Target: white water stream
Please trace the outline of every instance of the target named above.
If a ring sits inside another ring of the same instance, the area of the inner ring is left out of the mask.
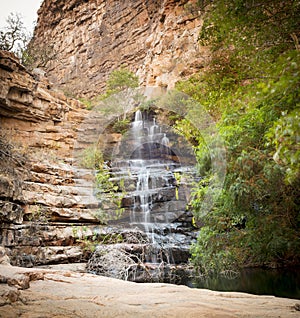
[[[168,223],[168,213],[165,213],[163,218],[158,222],[152,214],[153,202],[153,197],[160,191],[163,179],[164,187],[174,187],[168,182],[175,178],[169,167],[173,162],[167,158],[156,158],[158,154],[168,154],[172,153],[168,150],[169,140],[165,133],[161,133],[162,129],[156,122],[155,118],[151,121],[145,120],[140,110],[135,113],[135,119],[132,125],[132,129],[135,145],[135,158],[130,161],[131,174],[137,176],[136,190],[134,194],[134,203],[130,217],[130,221],[131,225],[136,226],[143,229],[151,242],[152,248],[152,252],[147,261],[155,263],[162,260],[158,260],[159,246],[159,242],[156,241],[156,232],[162,223]]]

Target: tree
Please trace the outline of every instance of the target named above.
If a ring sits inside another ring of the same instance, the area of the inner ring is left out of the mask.
[[[57,52],[55,51],[53,46],[46,44],[39,45],[32,42],[32,35],[25,27],[21,15],[17,13],[11,13],[6,20],[7,25],[0,32],[0,49],[12,52],[19,58],[21,63],[28,69],[31,70],[35,68],[41,68],[45,67],[48,62],[57,58]]]
[[[111,72],[108,79],[105,94],[101,98],[105,103],[109,109],[120,114],[120,111],[123,115],[123,121],[127,126],[126,120],[126,116],[128,111],[133,108],[135,104],[139,103],[143,100],[143,96],[135,89],[138,88],[139,83],[139,79],[134,73],[123,67],[122,67]]]
[[[210,46],[212,55],[207,68],[186,82],[179,83],[177,87],[201,103],[217,122],[218,129],[227,146],[227,173],[222,193],[216,197],[214,208],[207,215],[202,216],[203,199],[209,190],[206,185],[212,176],[210,163],[205,160],[207,150],[201,141],[195,150],[200,165],[202,178],[195,190],[192,204],[195,215],[204,226],[201,228],[197,243],[192,247],[193,263],[203,272],[218,272],[238,266],[273,266],[300,264],[300,214],[299,203],[300,191],[299,176],[300,172],[299,133],[299,97],[300,91],[299,72],[300,58],[298,42],[299,32],[297,21],[300,11],[300,1],[218,0],[210,7],[204,18],[204,24],[199,36],[200,44]],[[189,130],[181,129],[189,137]]]
[[[40,45],[36,44],[31,41],[30,41],[26,47],[24,47],[22,51],[20,56],[21,62],[27,69],[32,70],[35,68],[45,68],[49,62],[57,59],[58,55],[58,51],[54,49],[54,45],[44,44]]]
[[[138,77],[133,73],[127,69],[123,67],[120,68],[111,72],[109,78],[107,82],[107,91],[114,93],[117,93],[125,90],[129,88],[134,88],[138,87]]]
[[[0,49],[2,50],[11,51],[15,53],[19,58],[23,50],[28,44],[30,40],[31,36],[27,31],[22,20],[22,17],[17,13],[11,13],[6,20],[7,25],[0,32]]]

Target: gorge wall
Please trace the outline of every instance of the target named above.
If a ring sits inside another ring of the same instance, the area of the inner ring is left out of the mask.
[[[109,74],[113,70],[125,65],[139,76],[141,84],[147,86],[158,86],[172,88],[178,79],[186,77],[203,67],[204,63],[207,58],[206,50],[198,46],[197,39],[202,23],[199,17],[199,9],[195,5],[196,1],[178,0],[129,0],[125,1],[113,0],[74,0],[70,1],[58,0],[54,1],[45,0],[40,8],[38,21],[34,36],[34,44],[42,47],[45,42],[47,47],[51,47],[56,57],[47,65],[46,70],[49,80],[66,92],[78,96],[86,96],[91,97],[102,92]]]
[[[73,165],[73,158],[74,145],[81,123],[88,112],[82,104],[74,99],[66,98],[62,92],[52,89],[47,79],[37,73],[28,73],[13,54],[5,51],[0,51],[0,79],[1,83],[0,96],[0,156],[1,160],[0,175],[0,244],[6,248],[12,264],[28,266],[51,262],[65,262],[76,257],[80,257],[82,253],[79,247],[73,247],[74,236],[71,225],[74,223],[85,222],[92,224],[98,222],[93,215],[93,209],[97,204],[90,195],[92,184],[85,170],[77,170]]]
[[[124,1],[83,0],[57,1],[45,0],[40,8],[38,22],[34,37],[34,45],[52,48],[56,56],[46,67],[46,78],[43,71],[37,69],[30,73],[21,65],[14,55],[0,50],[0,117],[1,149],[0,156],[3,163],[0,172],[0,244],[5,247],[12,264],[29,266],[53,263],[79,261],[85,258],[85,253],[82,238],[89,239],[106,231],[101,227],[95,213],[99,205],[93,195],[93,182],[90,171],[75,165],[73,156],[76,146],[77,152],[101,133],[105,143],[114,146],[122,138],[121,134],[106,133],[107,118],[102,118],[95,113],[91,114],[79,101],[67,97],[61,90],[72,95],[91,97],[103,91],[106,79],[112,70],[125,65],[139,76],[142,85],[167,87],[171,88],[177,80],[195,72],[203,66],[207,58],[205,49],[198,47],[197,38],[201,24],[199,13],[193,5],[194,1],[172,0]]]
[[[53,88],[45,77],[37,70],[30,74],[12,53],[0,50],[0,79],[2,84],[0,92],[0,157],[1,161],[0,172],[0,245],[5,248],[12,264],[27,267],[42,265],[87,261],[92,251],[87,246],[88,242],[94,244],[112,233],[122,233],[122,235],[132,235],[122,226],[106,226],[99,216],[99,211],[106,216],[114,215],[115,204],[111,193],[101,195],[101,200],[95,197],[94,171],[83,167],[80,163],[80,154],[94,142],[104,140],[105,147],[119,149],[118,143],[122,142],[122,134],[110,132],[108,123],[111,118],[95,111],[89,111],[78,101],[67,97],[61,92]],[[185,211],[186,184],[182,182],[178,189],[177,199],[173,205],[180,219],[177,223],[181,226],[187,221],[185,217],[181,218]],[[169,204],[175,196],[175,184],[169,189],[161,189],[155,200],[162,206],[165,201]],[[132,206],[129,196],[121,200],[121,207],[127,211],[121,217],[126,218]],[[137,183],[137,176],[129,177],[126,171],[128,181],[132,187]],[[180,251],[176,254],[187,259],[188,253]],[[191,223],[190,213],[187,217]]]

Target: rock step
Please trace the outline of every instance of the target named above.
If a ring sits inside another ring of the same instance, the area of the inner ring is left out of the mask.
[[[9,252],[9,256],[13,265],[23,266],[27,266],[87,261],[95,247],[110,244],[121,246],[125,249],[138,250],[140,249],[139,245],[143,245],[147,244],[158,235],[159,242],[162,243],[165,237],[167,249],[177,251],[177,253],[186,253],[189,248],[181,248],[185,246],[188,247],[190,241],[196,238],[185,232],[186,231],[178,226],[181,224],[163,224],[153,229],[153,238],[148,237],[142,230],[140,230],[132,224],[130,228],[124,228],[120,226],[107,226],[83,223],[69,223],[69,224],[57,222],[42,223],[36,222],[28,222],[21,225],[11,225],[4,229],[1,245],[4,245]]]

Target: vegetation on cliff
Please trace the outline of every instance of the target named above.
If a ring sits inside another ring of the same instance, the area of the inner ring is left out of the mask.
[[[217,198],[213,209],[205,216],[199,213],[207,189],[206,184],[212,176],[210,154],[201,138],[197,139],[199,143],[195,148],[203,180],[196,187],[192,204],[196,215],[203,224],[197,242],[192,248],[192,261],[202,272],[213,272],[240,266],[273,266],[299,264],[300,239],[299,182],[300,171],[299,76],[300,61],[299,42],[299,26],[300,2],[291,0],[283,1],[262,1],[219,0],[210,4],[209,9],[204,18],[204,25],[199,37],[200,44],[210,46],[212,54],[211,61],[204,71],[177,85],[178,89],[190,95],[204,107],[214,119],[227,148],[227,173],[222,192]],[[177,122],[177,128],[190,139],[192,131],[185,121]]]
[[[32,43],[32,34],[28,31],[24,25],[23,19],[20,14],[16,13],[10,13],[6,20],[6,24],[4,28],[0,29],[0,50],[12,52],[19,58],[21,63],[30,71],[36,68],[44,68],[49,62],[54,60],[57,56],[57,51],[56,53],[54,49],[52,44],[46,43],[39,45]]]
[[[192,247],[193,261],[196,267],[203,272],[210,272],[233,268],[237,266],[271,266],[300,264],[300,241],[299,186],[300,167],[299,130],[299,69],[300,65],[299,24],[300,4],[299,0],[242,0],[197,1],[197,6],[187,6],[186,10],[198,11],[206,8],[203,27],[199,37],[200,44],[211,48],[211,60],[202,71],[188,80],[177,84],[177,89],[189,95],[206,109],[215,121],[219,132],[227,147],[227,174],[221,194],[216,192],[214,208],[206,215],[200,213],[208,189],[207,185],[213,177],[211,166],[211,156],[204,139],[185,117],[175,116],[177,131],[183,134],[193,144],[203,179],[195,188],[192,206],[199,223],[203,224],[196,244]],[[138,78],[126,69],[122,68],[112,72],[107,84],[107,91],[101,98],[109,98],[109,110],[122,114],[114,124],[114,131],[121,133],[128,128],[129,121],[126,117],[127,105],[115,100],[113,95],[138,86]],[[103,167],[103,157],[92,149],[85,159],[84,166],[88,168],[92,164],[98,170],[97,183],[102,192],[111,193],[110,201],[117,197],[119,205],[123,185],[117,187],[109,181],[109,177]],[[16,41],[28,42],[20,18],[12,16],[8,23],[8,29],[0,33],[0,49],[12,50]],[[34,46],[21,47],[20,55],[24,63],[34,68],[41,65],[35,63],[35,55],[45,56],[44,65],[56,56],[52,49]],[[11,157],[11,147],[2,142],[0,158],[12,160],[16,166],[18,157]],[[88,107],[94,106],[91,101],[87,101]],[[196,110],[191,108],[190,115],[194,115]]]

